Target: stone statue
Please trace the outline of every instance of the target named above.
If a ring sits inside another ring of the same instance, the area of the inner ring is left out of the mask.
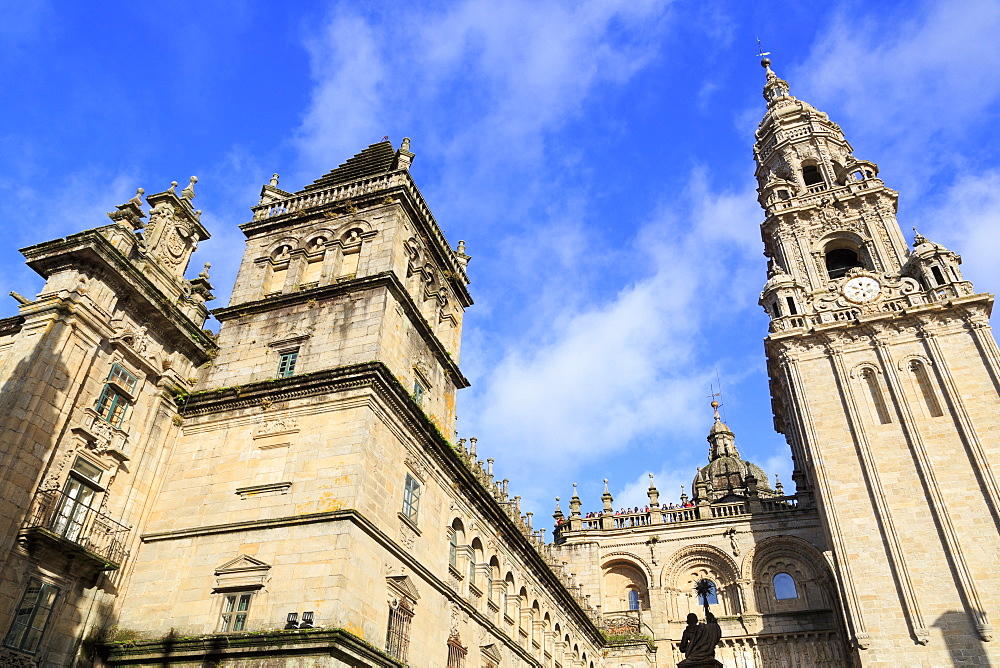
[[[714,615],[709,612],[706,616],[706,624],[699,623],[697,614],[691,612],[687,617],[687,627],[683,633],[679,648],[686,658],[677,664],[678,668],[723,668],[723,664],[715,659],[715,648],[721,637],[721,629]]]

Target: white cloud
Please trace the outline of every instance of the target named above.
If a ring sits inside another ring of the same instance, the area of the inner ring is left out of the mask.
[[[339,9],[319,35],[307,40],[316,86],[297,142],[310,168],[330,168],[330,160],[340,160],[395,129],[422,137],[445,135],[436,153],[451,163],[457,154],[477,156],[455,168],[467,177],[470,168],[491,177],[496,163],[531,163],[545,153],[545,133],[565,124],[598,83],[626,80],[655,54],[654,38],[664,2],[654,0],[581,2],[571,6],[520,1],[497,3],[484,0],[468,0],[437,10],[398,7],[390,20],[372,21]]]
[[[870,131],[901,137],[921,136],[936,131],[962,131],[963,124],[980,116],[982,110],[1000,96],[1000,80],[996,75],[1000,62],[1000,5],[992,0],[971,0],[957,4],[943,1],[900,6],[897,14],[889,13],[860,22],[855,19],[855,13],[846,8],[827,32],[819,38],[809,59],[792,80],[793,89],[801,87],[808,91],[812,102],[841,105],[846,112]]]
[[[713,361],[732,352],[705,350],[705,328],[720,318],[729,326],[739,311],[753,307],[761,268],[749,260],[759,255],[760,243],[754,232],[759,215],[751,192],[711,192],[704,173],[697,171],[680,207],[665,210],[639,233],[626,260],[649,273],[604,303],[587,303],[571,313],[532,313],[534,321],[548,328],[548,338],[538,342],[534,335],[506,342],[504,357],[479,381],[481,388],[468,404],[463,423],[489,447],[503,447],[504,453],[497,466],[510,471],[527,498],[545,486],[545,471],[558,464],[566,473],[594,458],[623,450],[640,437],[689,435],[704,427],[703,389],[714,381]]]
[[[921,233],[959,253],[963,258],[963,276],[974,281],[979,291],[994,291],[1000,289],[1000,267],[995,258],[996,243],[1000,233],[1000,168],[978,174],[965,174],[947,190],[943,199],[938,205],[923,212],[917,224]]]
[[[992,0],[971,0],[958,4],[941,0],[907,4],[859,20],[851,9],[842,10],[829,29],[820,35],[806,64],[790,73],[791,90],[842,122],[860,157],[881,161],[885,178],[912,202],[949,180],[968,166],[966,139],[981,134],[993,122],[987,112],[1000,98],[1000,39],[1000,4]]]

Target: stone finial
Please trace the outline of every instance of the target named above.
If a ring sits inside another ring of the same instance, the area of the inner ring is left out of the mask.
[[[556,505],[555,511],[561,513],[560,501],[560,497],[556,496],[558,497],[555,497]]]
[[[172,180],[170,188],[168,188],[167,192],[171,193],[175,193],[178,182]]]
[[[471,437],[469,440],[470,445],[469,450],[471,456],[476,458],[477,454],[477,441],[478,441],[477,437]]]
[[[604,480],[603,478],[604,488],[604,494],[608,494],[609,493],[608,480],[606,477]]]
[[[411,150],[410,149],[410,142],[411,142],[410,138],[406,137],[404,137],[401,143],[401,144],[400,150],[407,151]]]
[[[279,174],[275,173],[274,173],[271,178],[269,182],[269,186],[277,187],[279,183]]]
[[[198,277],[207,281],[209,280],[209,270],[211,267],[211,263],[207,261],[204,265],[203,269],[198,275]]]
[[[463,239],[458,242],[457,251],[455,251],[459,254],[465,254],[466,248],[466,243]]]
[[[198,179],[196,176],[191,176],[189,180],[189,184],[181,191],[180,199],[190,201],[195,197],[194,184],[197,183]]]
[[[129,200],[129,204],[132,204],[138,207],[142,207],[142,196],[145,191],[142,187],[137,188],[136,195]]]
[[[487,458],[487,474],[492,477],[493,473],[493,469],[494,459],[492,458]]]
[[[783,485],[780,480],[778,474],[775,474],[775,490],[779,495],[783,495],[784,491],[783,489]]]
[[[914,233],[913,246],[915,247],[928,242],[927,238],[922,235],[918,232],[915,226],[912,228]]]
[[[576,482],[574,482],[573,484],[572,482],[573,490],[573,495],[574,497],[578,497],[578,492],[577,488],[578,486]]]

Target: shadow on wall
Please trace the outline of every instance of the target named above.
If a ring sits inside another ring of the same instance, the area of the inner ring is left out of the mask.
[[[993,666],[972,623],[968,614],[958,611],[948,611],[943,614],[934,622],[933,626],[941,629],[944,641],[950,656],[952,666]]]

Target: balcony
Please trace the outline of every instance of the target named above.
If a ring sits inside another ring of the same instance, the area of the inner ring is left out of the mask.
[[[19,539],[31,549],[44,546],[61,554],[72,556],[90,563],[98,571],[118,570],[125,558],[125,537],[130,528],[113,520],[97,510],[87,506],[60,490],[50,490],[36,493],[35,503],[19,534]]]

